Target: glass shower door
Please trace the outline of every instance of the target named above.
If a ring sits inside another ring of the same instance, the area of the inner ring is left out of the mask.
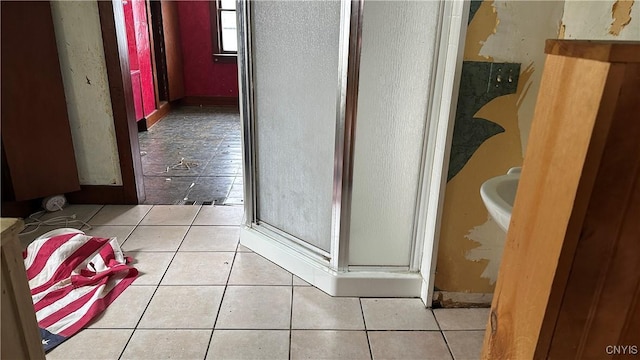
[[[254,164],[253,169],[255,223],[280,233],[324,254],[331,253],[332,200],[333,190],[335,137],[339,86],[340,29],[341,3],[337,1],[250,1],[249,29],[251,58],[252,118]]]

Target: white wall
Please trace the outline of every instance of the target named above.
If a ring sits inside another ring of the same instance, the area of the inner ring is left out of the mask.
[[[61,69],[67,103],[69,119],[79,176],[80,185],[122,185],[121,173],[120,169],[106,68],[97,3],[96,1],[52,1],[51,5]]]
[[[543,69],[544,61],[546,56],[544,52],[545,40],[557,38],[559,27],[563,12],[564,1],[529,1],[497,0],[494,3],[498,16],[499,22],[496,27],[496,32],[488,38],[481,50],[480,55],[491,56],[495,62],[517,62],[522,64],[521,71],[531,64],[534,70],[530,80],[530,87],[527,92],[522,98],[518,111],[518,122],[522,146],[522,152],[524,156]]]
[[[355,138],[351,226],[350,230],[349,265],[376,265],[409,266],[420,169],[420,163],[429,96],[429,90],[439,14],[439,3],[432,1],[365,1],[363,19],[362,45],[357,122]]]
[[[640,40],[640,4],[637,0],[632,4],[631,11],[631,20],[627,25],[622,28],[617,36],[610,33],[613,16],[612,12],[615,0],[604,1],[565,0],[563,23],[565,27],[564,34],[565,39],[617,40]],[[625,15],[618,12],[617,16]]]

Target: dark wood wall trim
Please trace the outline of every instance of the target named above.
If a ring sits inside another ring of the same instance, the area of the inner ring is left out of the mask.
[[[4,198],[1,204],[1,210],[2,217],[9,217],[26,218],[30,215],[42,209],[41,203],[41,199],[28,200],[24,201],[5,201]]]
[[[68,202],[72,204],[125,204],[129,203],[125,195],[125,191],[123,186],[96,185],[81,185],[81,190],[65,194]],[[27,201],[3,201],[1,211],[3,217],[20,217],[25,218],[43,208],[41,198]]]
[[[146,119],[146,124],[147,128],[149,128],[153,125],[159,121],[168,114],[171,108],[171,104],[168,102],[161,102],[158,108],[149,115]]]
[[[123,204],[128,203],[125,194],[124,186],[94,185],[81,185],[81,191],[66,194],[68,202],[74,204]]]
[[[138,132],[135,114],[128,58],[128,54],[123,5],[121,0],[98,1],[98,6],[109,85],[120,164],[123,184],[122,189],[122,204],[136,204],[145,200],[142,166],[139,150]],[[82,189],[90,189],[88,186]]]
[[[213,106],[232,107],[239,108],[239,102],[238,97],[217,97],[195,96],[186,96],[179,100],[179,104],[185,106]]]

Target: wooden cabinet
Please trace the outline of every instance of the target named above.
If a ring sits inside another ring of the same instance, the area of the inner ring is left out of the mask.
[[[45,359],[44,354],[26,274],[21,252],[21,248],[18,238],[18,234],[23,228],[22,220],[16,219],[1,218],[1,227],[1,325],[0,358],[5,359]]]
[[[2,193],[2,201],[22,201],[80,190],[68,116],[52,17],[49,2],[15,1],[1,1],[1,83]]]
[[[486,333],[483,354],[484,359],[570,359],[609,358],[640,351],[640,42],[617,42],[549,40],[546,45],[547,57],[528,144]]]

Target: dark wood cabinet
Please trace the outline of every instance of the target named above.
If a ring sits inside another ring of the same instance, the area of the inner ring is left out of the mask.
[[[2,151],[2,193],[3,209],[5,202],[28,200],[80,190],[72,139],[51,11],[50,2],[2,1],[1,6],[1,125]]]

